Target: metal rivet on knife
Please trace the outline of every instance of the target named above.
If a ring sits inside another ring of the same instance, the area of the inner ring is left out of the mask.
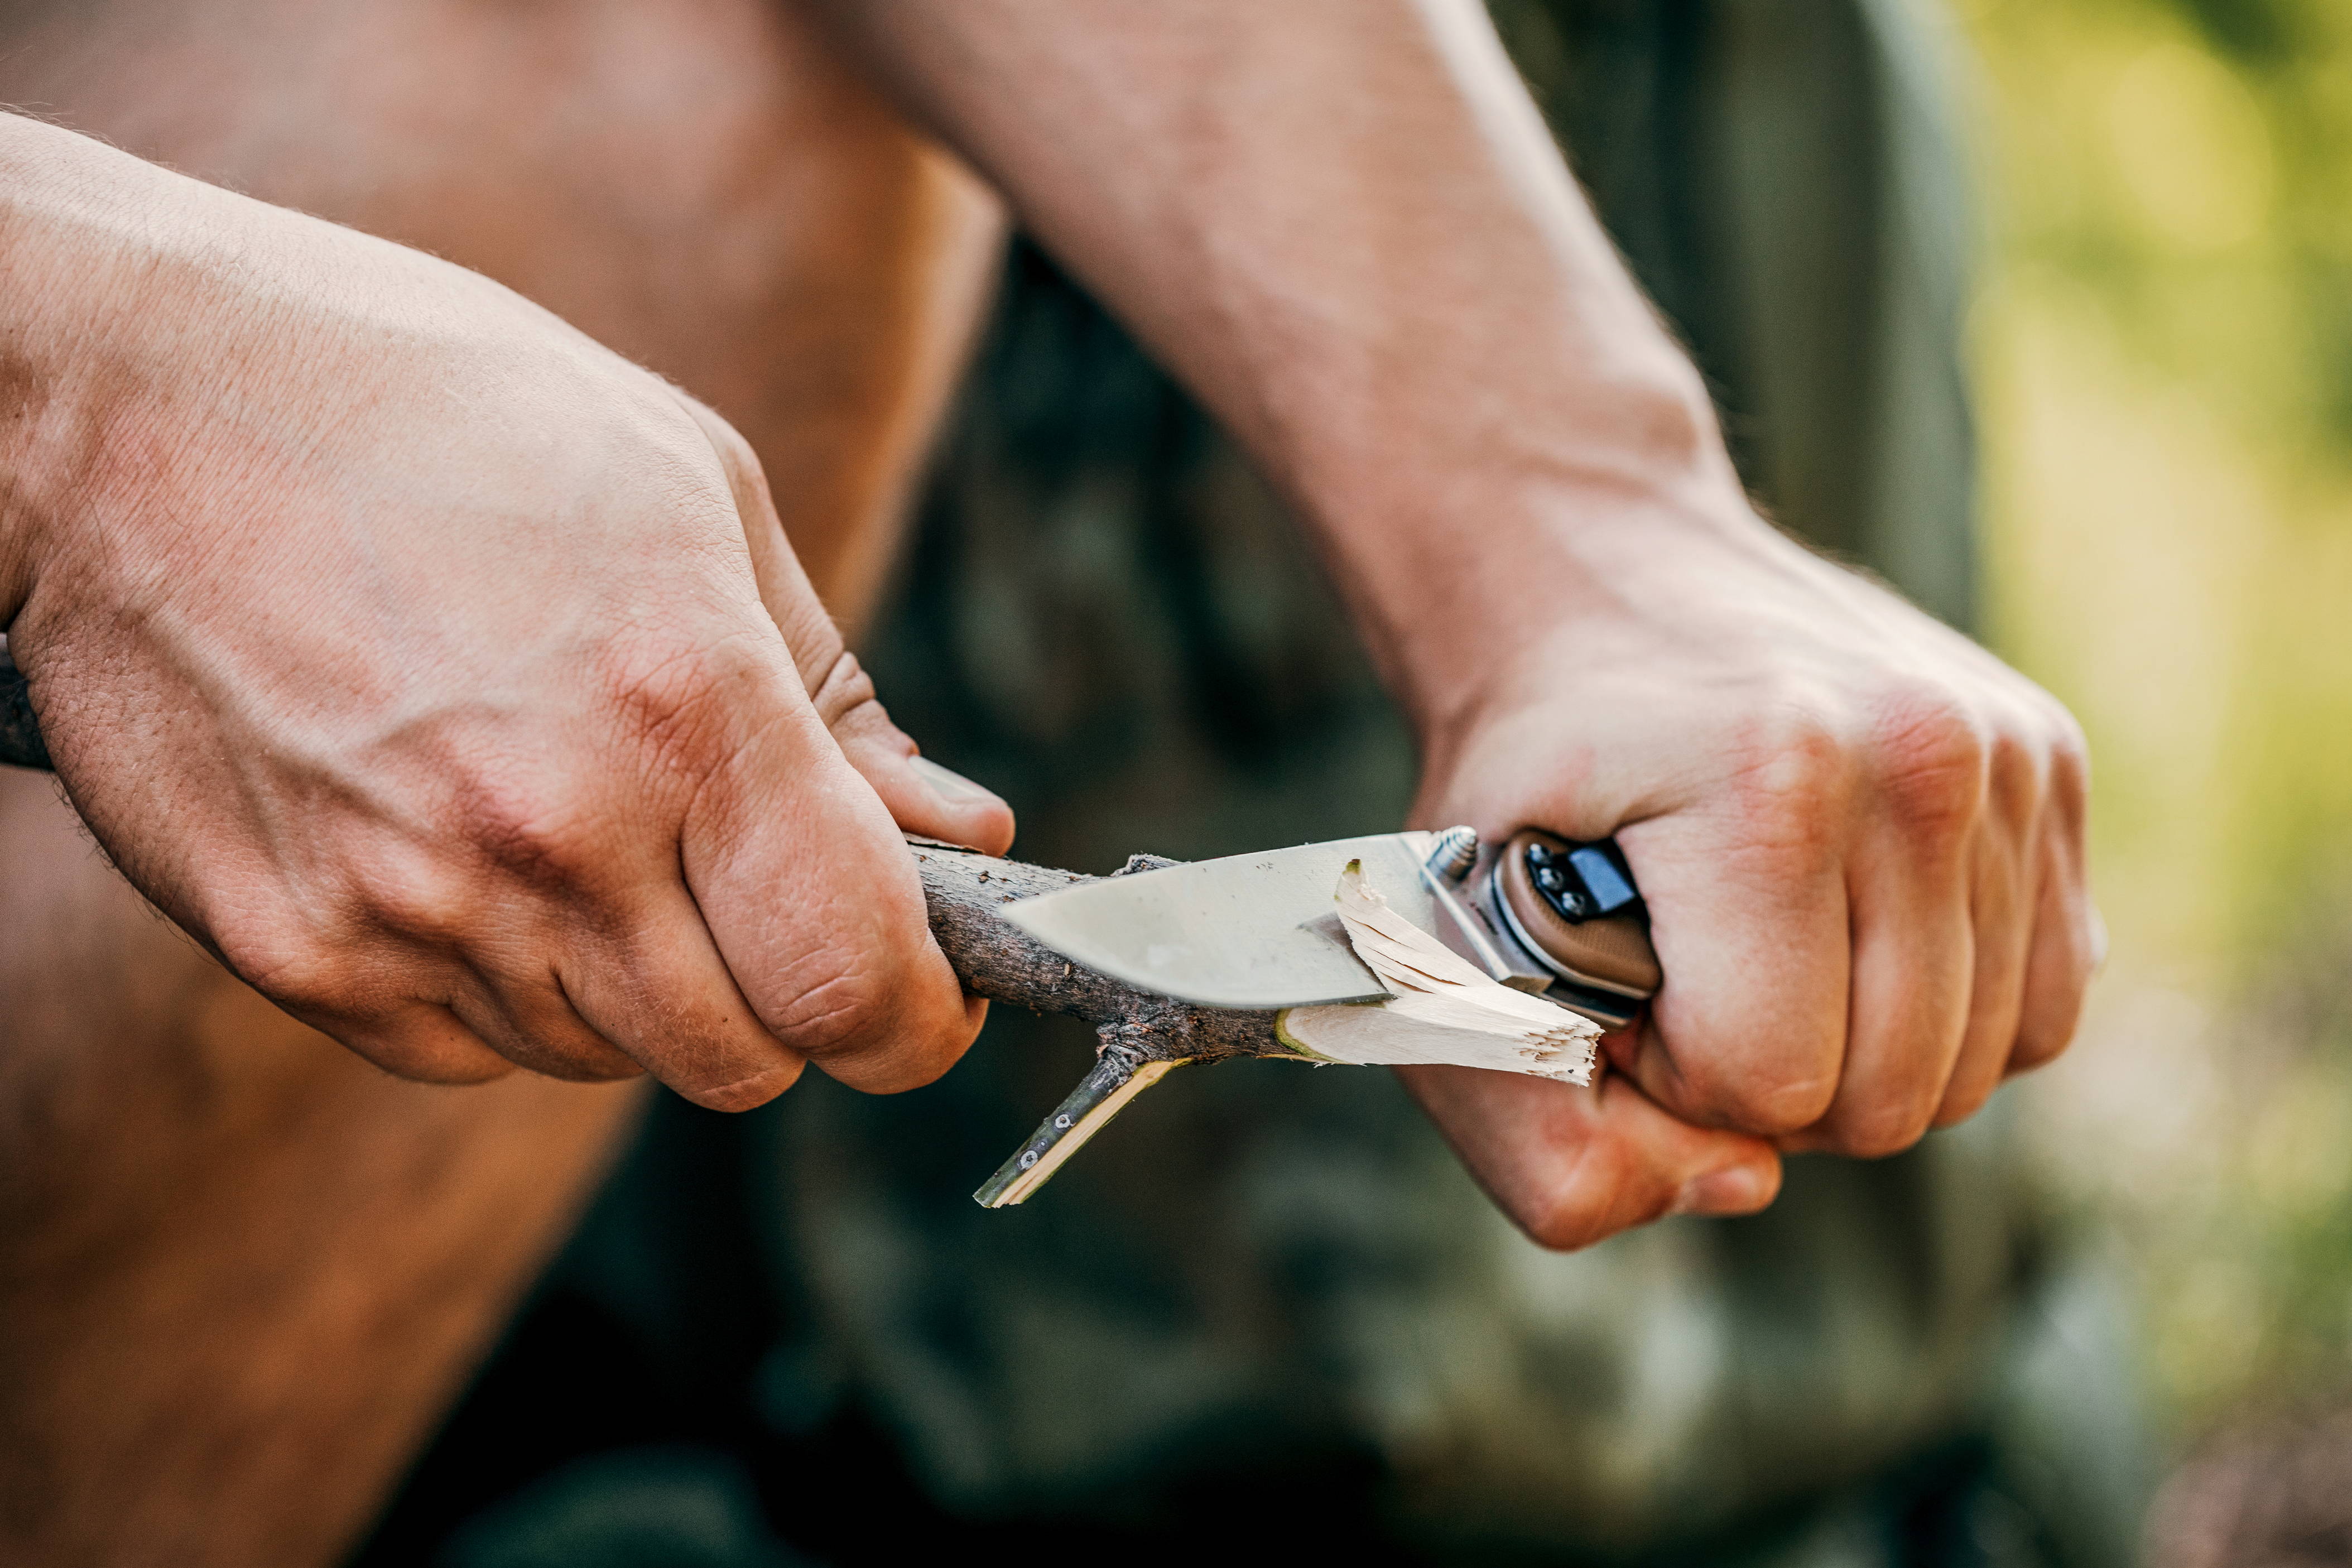
[[[1058,1129],[1067,1129],[1071,1124],[1071,1119],[1067,1114],[1056,1115],[1054,1125]]]
[[[1020,1163],[1023,1169],[1030,1168],[1035,1164],[1039,1157],[1038,1153],[1033,1151],[1024,1152]]]

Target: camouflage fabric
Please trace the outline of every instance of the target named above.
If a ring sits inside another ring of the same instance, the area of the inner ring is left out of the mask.
[[[1369,1560],[2111,1564],[2128,1559],[2135,1434],[2111,1300],[2041,1231],[1994,1115],[1885,1163],[1793,1160],[1780,1203],[1754,1219],[1670,1222],[1570,1257],[1536,1249],[1491,1209],[1386,1073],[1244,1062],[1173,1074],[1021,1210],[982,1212],[968,1194],[1085,1070],[1092,1038],[1077,1026],[999,1011],[968,1061],[930,1089],[875,1100],[811,1078],[765,1113],[729,1121],[670,1101],[388,1525],[374,1562],[454,1516],[467,1463],[564,1333],[634,1349],[639,1387],[604,1403],[648,1412],[630,1439],[717,1444],[699,1492],[660,1471],[706,1546],[735,1527],[749,1474],[782,1539],[836,1562],[945,1543],[1087,1542],[1135,1557],[1344,1544]],[[1283,510],[1209,419],[1041,254],[1023,246],[868,660],[898,720],[939,759],[1001,790],[1020,812],[1024,858],[1100,871],[1138,849],[1188,858],[1399,826],[1414,778],[1411,744]],[[1778,518],[1966,626],[1975,606],[1969,422],[1958,347],[1970,238],[1941,79],[1950,56],[1934,15],[1897,0],[1496,0],[1497,20],[1624,252],[1715,383],[1742,468]],[[528,1493],[476,1520],[446,1561],[480,1568],[532,1562]],[[569,1470],[539,1484],[551,1530],[582,1528]]]

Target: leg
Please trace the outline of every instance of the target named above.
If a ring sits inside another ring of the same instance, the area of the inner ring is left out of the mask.
[[[0,1463],[8,1495],[0,1517],[0,1559],[24,1563],[290,1563],[330,1560],[374,1504],[563,1230],[642,1097],[634,1085],[572,1086],[520,1075],[478,1089],[440,1089],[393,1080],[258,1000],[150,910],[101,861],[45,777],[0,773],[0,838],[9,871],[0,893]]]

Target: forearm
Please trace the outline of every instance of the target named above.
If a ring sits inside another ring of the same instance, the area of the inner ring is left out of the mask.
[[[836,10],[903,97],[1006,191],[1025,223],[1086,277],[1222,415],[1316,528],[1393,685],[1426,725],[1475,682],[1493,641],[1463,627],[1529,636],[1583,589],[1577,573],[1541,566],[1578,559],[1581,517],[1677,510],[1684,490],[1737,495],[1699,382],[1617,262],[1476,6],[1463,0],[1299,0],[1276,7],[1233,0],[1075,11],[1038,0],[914,0]]]

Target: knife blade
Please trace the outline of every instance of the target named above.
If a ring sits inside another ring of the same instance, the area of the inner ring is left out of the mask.
[[[1422,874],[1431,835],[1404,832],[1354,837],[1195,862],[1086,884],[1008,904],[1001,912],[1024,931],[1077,963],[1121,982],[1199,1006],[1252,1009],[1383,1000],[1391,994],[1356,955],[1334,913],[1333,891],[1350,860],[1361,860],[1367,879],[1381,887],[1405,918],[1431,931],[1440,929],[1431,889]]]

